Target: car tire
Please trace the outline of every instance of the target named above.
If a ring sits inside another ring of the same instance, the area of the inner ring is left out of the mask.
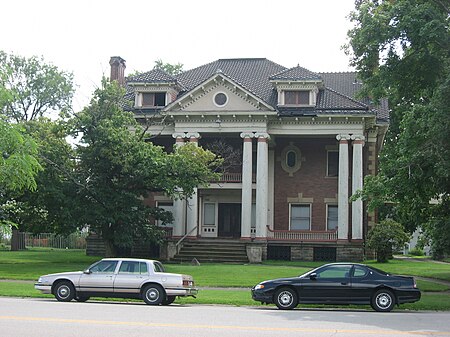
[[[279,309],[284,310],[289,310],[295,308],[298,304],[298,296],[294,289],[285,287],[281,288],[275,292],[274,297],[274,302]]]
[[[167,296],[162,302],[161,304],[164,305],[169,305],[173,303],[175,301],[176,297],[177,296]]]
[[[142,292],[142,297],[146,304],[153,305],[158,305],[162,303],[166,296],[162,286],[152,284],[150,285],[145,286]]]
[[[373,294],[371,302],[371,305],[374,310],[380,312],[390,312],[393,308],[395,304],[395,297],[393,293],[389,290],[387,289],[380,289]]]
[[[88,296],[77,296],[75,299],[76,301],[81,302],[85,302],[89,300],[91,298]]]
[[[61,281],[56,284],[54,288],[54,295],[57,300],[63,302],[69,302],[75,298],[75,289],[72,283],[68,281]]]

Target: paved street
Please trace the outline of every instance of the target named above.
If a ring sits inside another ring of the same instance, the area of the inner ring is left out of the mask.
[[[450,336],[450,313],[419,312],[403,312],[381,313],[359,310],[325,310],[299,309],[287,312],[278,310],[271,306],[265,307],[245,307],[194,305],[177,305],[154,307],[138,303],[115,303],[95,302],[79,303],[75,302],[61,303],[51,299],[32,299],[0,298],[0,335],[8,337],[56,336],[60,337],[77,336],[150,336],[154,337],[185,336],[247,336],[396,336]]]

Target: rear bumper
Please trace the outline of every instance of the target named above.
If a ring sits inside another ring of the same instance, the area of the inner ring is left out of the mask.
[[[401,291],[397,291],[397,296],[398,304],[409,303],[411,303],[419,301],[421,297],[421,293],[419,289],[413,289],[415,290]]]
[[[198,293],[198,288],[166,288],[165,290],[167,295],[172,296],[183,296],[181,297],[188,296],[196,296]]]

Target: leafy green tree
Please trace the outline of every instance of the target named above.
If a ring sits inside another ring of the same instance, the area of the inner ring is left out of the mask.
[[[392,256],[392,252],[401,250],[404,246],[406,242],[408,242],[410,238],[408,234],[404,231],[404,227],[400,224],[390,219],[382,221],[368,232],[366,244],[369,249],[375,250],[376,254],[377,262],[383,263],[388,261],[388,259]]]
[[[6,53],[0,50],[0,88],[5,88],[8,92],[8,99],[0,111],[4,115],[9,119],[18,123],[33,120],[39,117],[52,112],[61,113],[67,113],[71,108],[71,101],[74,93],[73,78],[72,74],[60,70],[56,67],[47,63],[42,58],[34,57],[28,58]]]
[[[177,75],[183,72],[183,64],[179,63],[175,64],[165,63],[160,59],[159,59],[155,61],[155,65],[153,69],[158,69],[162,70],[171,75]]]
[[[450,66],[449,57],[450,43],[448,2],[436,0],[399,0],[395,1],[371,0],[359,0],[349,18],[356,25],[349,33],[349,43],[347,50],[351,56],[351,63],[356,67],[364,84],[362,95],[370,97],[376,102],[382,98],[388,98],[391,110],[390,125],[380,159],[380,171],[378,177],[368,177],[365,181],[365,189],[359,196],[370,200],[369,206],[373,208],[388,201],[392,206],[389,211],[391,216],[411,231],[420,226],[426,230],[434,242],[434,248],[443,253],[450,253],[450,243],[443,234],[450,232],[449,214],[450,210],[450,115]],[[434,198],[438,203],[431,203]]]
[[[218,176],[210,171],[216,163],[215,155],[198,147],[187,145],[176,149],[171,153],[166,153],[163,148],[146,141],[143,133],[131,113],[123,111],[121,107],[123,90],[114,83],[104,81],[101,89],[96,90],[89,106],[75,116],[72,121],[75,132],[82,134],[81,141],[77,149],[77,157],[74,175],[77,182],[77,191],[72,199],[78,214],[76,218],[80,227],[85,225],[103,237],[109,257],[115,255],[117,247],[130,247],[136,237],[151,240],[158,240],[161,233],[155,226],[151,218],[164,218],[170,222],[169,216],[160,210],[149,207],[142,202],[142,198],[147,196],[149,192],[165,192],[168,196],[181,198],[191,195],[195,187],[204,185]]]
[[[6,216],[7,210],[11,209],[12,205],[2,202],[5,195],[9,192],[19,192],[27,189],[31,190],[35,190],[37,186],[35,179],[36,175],[42,168],[37,159],[37,147],[32,138],[25,134],[23,129],[18,125],[12,125],[6,122],[4,119],[0,118],[0,225],[7,226],[15,224]]]
[[[38,144],[38,160],[43,169],[36,176],[37,188],[33,191],[26,191],[14,197],[17,210],[11,215],[22,231],[38,233],[47,232],[63,234],[73,233],[77,229],[73,217],[72,195],[77,191],[71,176],[75,166],[75,151],[66,140],[67,134],[67,127],[63,121],[54,121],[44,118],[40,118],[26,124],[28,132]]]

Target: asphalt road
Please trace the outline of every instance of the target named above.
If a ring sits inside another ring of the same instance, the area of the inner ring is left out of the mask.
[[[138,336],[166,337],[177,336],[233,337],[242,336],[248,337],[283,336],[400,336],[450,336],[450,312],[403,312],[379,313],[361,310],[336,310],[298,309],[291,311],[281,311],[272,306],[262,307],[242,307],[199,305],[176,305],[154,307],[139,303],[112,302],[62,303],[52,299],[23,299],[2,297],[0,301],[0,337],[50,337],[54,336],[63,337],[74,336],[78,337],[101,336],[115,337]]]

